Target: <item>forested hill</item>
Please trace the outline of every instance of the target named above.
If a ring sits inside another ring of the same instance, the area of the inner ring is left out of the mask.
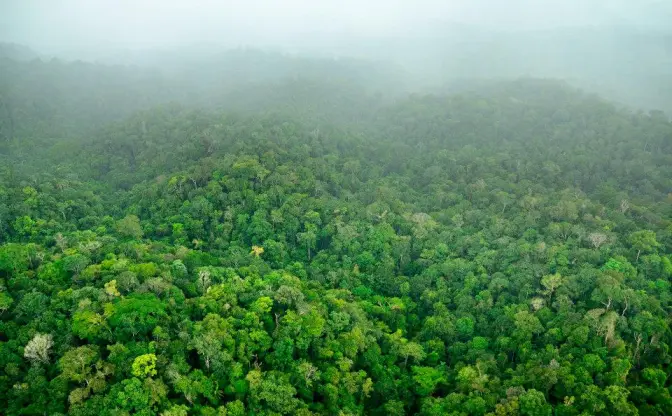
[[[246,50],[233,51],[196,59],[166,67],[152,65],[142,66],[107,65],[55,59],[14,60],[7,57],[13,49],[3,55],[4,48],[0,49],[0,138],[19,137],[71,137],[89,134],[106,123],[131,116],[134,112],[174,102],[192,107],[256,113],[269,110],[284,111],[297,118],[302,114],[319,115],[337,122],[355,119],[361,109],[370,109],[375,103],[369,97],[391,96],[403,91],[401,71],[394,68],[356,60],[319,59]]]
[[[11,43],[0,42],[0,58],[5,59],[9,59],[17,61],[24,61],[36,59],[39,57],[33,50],[26,46],[17,44]]]
[[[672,124],[664,114],[631,112],[552,80],[524,80],[496,83],[455,94],[386,99],[354,89],[344,90],[319,77],[297,78],[274,89],[240,87],[238,110],[194,108],[193,101],[152,106],[165,89],[135,89],[110,86],[101,96],[139,105],[121,110],[110,124],[103,108],[91,109],[84,86],[103,84],[80,76],[88,65],[51,63],[25,64],[56,67],[78,87],[55,95],[28,82],[12,90],[16,126],[11,137],[5,134],[0,163],[0,413],[8,415],[406,415],[668,415],[672,406],[672,331]],[[49,106],[47,114],[31,110],[37,101]],[[245,107],[245,91],[258,98]],[[135,94],[147,94],[148,101],[134,101]],[[111,79],[127,70],[110,70]]]

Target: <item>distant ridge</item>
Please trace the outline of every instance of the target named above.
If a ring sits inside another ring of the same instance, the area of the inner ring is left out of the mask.
[[[8,43],[0,42],[0,59],[4,58],[11,59],[19,61],[28,61],[38,59],[39,55],[33,50],[25,45],[21,45],[13,43]]]

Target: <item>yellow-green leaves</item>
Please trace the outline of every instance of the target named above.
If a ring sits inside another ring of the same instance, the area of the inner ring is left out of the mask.
[[[108,282],[104,284],[104,286],[106,294],[111,297],[116,297],[120,296],[120,293],[117,288],[117,282],[116,280],[112,280]]]
[[[116,223],[116,230],[121,236],[137,239],[141,238],[143,235],[143,231],[138,217],[134,215],[128,215]]]
[[[132,374],[135,376],[140,378],[153,376],[157,374],[156,367],[156,362],[157,358],[155,354],[145,354],[137,357],[134,361],[132,365]]]
[[[260,246],[253,245],[252,248],[251,253],[249,254],[253,254],[255,257],[259,257],[262,254],[264,253],[264,248]]]

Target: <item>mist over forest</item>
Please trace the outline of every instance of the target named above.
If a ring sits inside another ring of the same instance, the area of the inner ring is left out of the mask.
[[[524,0],[310,1],[8,0],[0,3],[0,415],[184,416],[308,415],[597,416],[672,415],[672,25],[672,3],[661,0]]]
[[[135,66],[159,71],[171,85],[183,85],[192,97],[213,84],[221,84],[221,78],[213,78],[222,70],[235,85],[241,81],[228,71],[249,72],[243,82],[312,75],[298,62],[291,68],[278,62],[279,68],[275,72],[271,62],[240,62],[227,54],[234,50],[325,60],[356,59],[364,66],[355,70],[370,77],[365,82],[386,80],[385,84],[375,83],[371,87],[389,94],[397,93],[450,91],[460,85],[486,79],[509,79],[523,77],[557,78],[633,108],[670,110],[672,54],[672,6],[663,1],[647,0],[634,5],[626,1],[561,1],[538,2],[526,0],[503,2],[489,0],[440,2],[435,0],[360,3],[350,0],[340,3],[311,4],[302,0],[294,0],[278,5],[263,0],[220,2],[203,0],[191,6],[178,0],[161,4],[151,0],[132,2],[61,0],[49,6],[35,0],[7,2],[1,22],[0,37],[5,42],[0,55],[25,60],[35,59],[90,62],[111,65]],[[351,73],[340,72],[343,77],[353,77]]]

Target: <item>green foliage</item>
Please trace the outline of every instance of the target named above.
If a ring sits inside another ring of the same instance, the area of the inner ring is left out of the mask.
[[[130,297],[122,299],[110,307],[107,312],[109,315],[108,321],[111,327],[117,331],[122,336],[130,336],[134,338],[140,335],[146,335],[157,326],[166,315],[165,311],[166,305],[158,299],[155,295],[144,293],[142,294],[135,294]]]
[[[552,410],[551,406],[547,404],[543,393],[542,393],[533,389],[527,391],[521,395],[519,399],[520,407],[520,414],[526,416],[549,416],[552,414]]]
[[[415,366],[412,368],[413,378],[416,384],[416,390],[420,396],[430,396],[436,389],[438,384],[443,383],[446,381],[443,375],[442,368],[420,367]]]
[[[661,245],[657,241],[655,232],[648,230],[640,230],[632,233],[629,237],[629,241],[632,246],[637,252],[637,259],[639,259],[641,252],[652,252]]]
[[[124,99],[92,87],[92,97],[57,97],[29,86],[16,71],[18,120],[10,157],[0,156],[0,414],[146,415],[415,414],[440,415],[559,415],[666,414],[670,410],[671,283],[670,182],[672,123],[657,114],[630,113],[551,81],[527,80],[496,84],[477,93],[400,98],[389,104],[355,92],[300,78],[250,92],[243,116],[168,106],[131,114],[141,103],[121,111],[118,105],[146,93],[148,105],[163,91],[144,84]],[[94,70],[38,61],[32,69],[55,85],[71,70],[76,77]],[[285,66],[285,60],[261,55],[259,61]],[[50,112],[29,103],[56,101]],[[100,107],[75,111],[94,97]],[[126,76],[121,68],[101,80]],[[328,67],[309,70],[319,74],[330,73]],[[99,127],[125,114],[130,118]]]
[[[116,223],[116,230],[121,236],[125,237],[129,237],[135,239],[140,239],[143,235],[143,231],[138,217],[134,215],[128,215]]]
[[[132,373],[134,376],[139,378],[151,376],[155,376],[157,373],[156,368],[156,364],[157,358],[155,354],[145,354],[135,358],[132,365]]]
[[[27,246],[14,243],[9,243],[0,246],[0,271],[7,273],[12,273],[16,274],[26,270],[30,265],[28,256],[29,250]]]

